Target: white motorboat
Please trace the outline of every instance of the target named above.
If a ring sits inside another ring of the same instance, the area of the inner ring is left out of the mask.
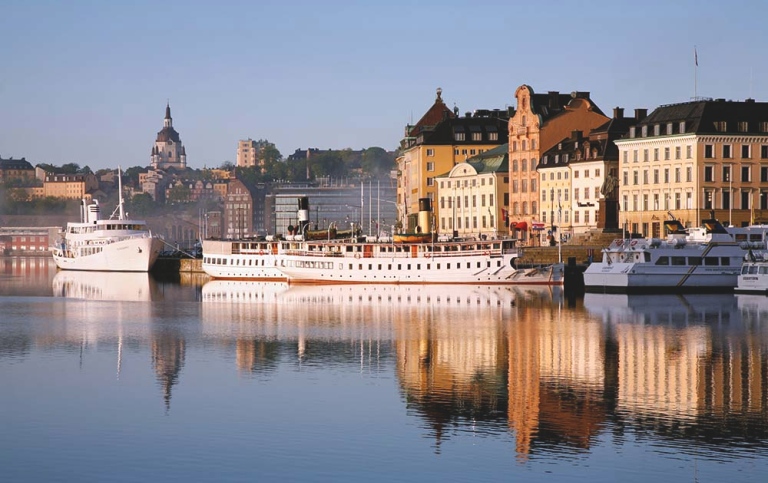
[[[747,258],[742,265],[740,274],[738,276],[735,292],[739,293],[768,294],[768,255],[764,252],[750,252]]]
[[[666,240],[643,238],[615,239],[609,247],[602,250],[602,260],[589,265],[584,274],[584,284],[586,292],[622,293],[699,292],[734,291],[744,258],[751,249],[765,246],[764,238],[768,227],[763,226],[735,227],[726,228],[714,219],[704,221],[703,227],[687,229],[677,220],[664,221],[668,236]]]

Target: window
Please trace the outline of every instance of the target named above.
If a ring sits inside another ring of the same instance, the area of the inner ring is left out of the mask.
[[[648,170],[644,170],[643,173],[643,184],[648,184],[649,182],[649,175]]]
[[[670,158],[670,149],[671,148],[668,147],[664,148],[664,158],[665,160],[669,160]]]
[[[490,132],[489,134],[488,132],[489,140],[490,141],[498,141],[498,132]]]
[[[518,170],[518,160],[516,159],[514,159],[512,165],[512,172],[517,172]]]
[[[637,163],[638,161],[638,150],[634,150],[633,153],[633,162]]]
[[[732,157],[732,146],[730,145],[723,145],[722,148],[722,156],[724,159],[728,159]]]
[[[713,182],[714,180],[714,166],[705,166],[704,171],[704,181],[707,182]]]
[[[434,178],[430,177],[427,177],[426,182],[427,180],[427,186],[434,186]]]
[[[457,132],[455,133],[454,134],[454,140],[457,141],[465,141],[465,133],[463,132]]]
[[[708,144],[704,146],[704,158],[710,159],[714,158],[714,145]]]
[[[692,146],[688,145],[687,147],[686,145],[686,159],[691,159],[692,157]]]
[[[427,171],[432,172],[436,169],[434,167],[434,162],[427,162]]]
[[[658,184],[659,182],[659,170],[657,169],[656,168],[653,172],[653,182],[654,184]]]
[[[664,171],[664,183],[667,184],[670,182],[670,173],[669,168],[665,168]]]
[[[628,163],[628,151],[623,151],[622,153],[623,163]]]
[[[578,179],[579,177],[579,172],[578,170],[574,170],[573,175],[574,173],[574,179]]]
[[[434,156],[434,149],[430,148],[429,147],[426,151],[427,156],[431,157]]]
[[[644,149],[643,152],[643,160],[644,162],[648,162],[649,160],[649,153],[648,149]]]
[[[737,124],[739,132],[748,132],[748,122],[738,122]]]
[[[747,159],[751,158],[751,154],[750,145],[741,145],[741,158],[746,159]]]
[[[690,167],[686,167],[686,182],[692,182],[692,167],[688,166]]]
[[[595,199],[599,199],[600,195],[600,189],[599,187],[595,187],[594,190],[594,197]]]
[[[654,148],[654,152],[653,159],[655,161],[659,161],[659,150],[658,148]]]
[[[681,160],[681,148],[680,146],[676,146],[675,149],[675,159],[679,160],[680,158]]]
[[[722,168],[722,178],[723,182],[727,182],[731,181],[731,176],[730,178],[731,172],[731,166],[729,165],[724,165]]]
[[[629,176],[628,171],[624,171],[623,174],[623,185],[625,185],[625,186],[629,184]]]
[[[472,131],[471,136],[472,141],[482,141],[482,133],[480,132],[473,132]]]
[[[574,200],[578,201],[579,199],[580,193],[580,189],[578,188],[574,188]]]
[[[633,171],[633,183],[634,185],[638,185],[639,183],[639,174],[637,170]]]
[[[715,121],[714,124],[715,130],[719,132],[725,132],[727,129],[727,122],[723,121]]]
[[[761,183],[765,183],[768,182],[768,167],[766,166],[761,166],[760,169],[760,179]]]
[[[600,169],[596,169],[595,172],[595,177],[598,178],[600,177]]]
[[[681,170],[678,166],[676,169],[675,167],[675,181],[676,183],[680,183],[681,181]]]
[[[742,166],[741,171],[741,181],[744,182],[750,182],[751,180],[751,171],[750,166]]]

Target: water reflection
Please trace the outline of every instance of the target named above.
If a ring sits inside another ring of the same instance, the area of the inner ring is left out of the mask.
[[[352,369],[368,377],[394,377],[404,406],[400,412],[419,423],[435,452],[442,452],[447,441],[464,433],[509,438],[519,459],[526,460],[540,454],[579,454],[612,437],[618,446],[630,435],[638,435],[681,452],[704,452],[715,458],[722,451],[740,452],[747,443],[751,451],[768,449],[768,331],[762,322],[768,312],[768,298],[730,295],[640,296],[587,294],[582,302],[565,307],[560,288],[541,287],[374,285],[291,286],[285,283],[209,281],[200,290],[200,303],[156,298],[151,280],[79,280],[57,275],[53,291],[102,300],[98,303],[67,299],[50,307],[49,318],[58,322],[43,334],[39,324],[0,325],[0,357],[21,340],[25,355],[64,344],[116,345],[119,369],[123,345],[150,358],[166,409],[170,410],[172,389],[185,384],[186,360],[196,352],[215,350],[232,371],[267,382],[281,379],[283,391],[290,391],[291,380],[280,368],[329,374]],[[137,295],[154,303],[113,303],[115,295],[103,288],[121,286],[120,294]],[[0,298],[1,307],[22,315],[24,309]]]
[[[162,295],[153,277],[148,273],[81,271],[60,271],[52,278],[52,290],[55,297],[79,298],[88,300],[117,301],[149,301],[162,299]]]

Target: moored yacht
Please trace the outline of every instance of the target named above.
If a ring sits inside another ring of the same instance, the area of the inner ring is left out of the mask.
[[[679,221],[674,219],[665,221],[668,239],[646,238],[615,239],[607,248],[602,250],[602,260],[589,265],[584,274],[584,283],[586,292],[625,293],[662,292],[709,292],[734,291],[745,255],[751,250],[764,245],[765,232],[768,228],[760,226],[740,227],[725,227],[714,219],[705,220],[702,227],[686,229]]]
[[[765,252],[751,252],[747,257],[741,267],[741,271],[738,277],[735,292],[739,293],[768,294],[768,254]]]
[[[126,218],[123,207],[122,188],[121,182],[119,186],[120,194],[119,202],[115,211],[109,219],[101,219],[99,202],[94,199],[90,204],[83,200],[81,206],[81,222],[68,222],[61,238],[51,249],[55,263],[59,269],[68,270],[103,271],[148,272],[156,261],[164,245],[162,238],[152,233],[145,221]]]

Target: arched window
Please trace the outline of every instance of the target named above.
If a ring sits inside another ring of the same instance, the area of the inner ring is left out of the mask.
[[[522,160],[521,164],[522,170],[523,172],[527,171],[527,160]]]
[[[527,202],[523,202],[522,207],[523,213],[521,214],[526,215],[528,214],[528,206]]]
[[[535,201],[534,200],[531,204],[531,212],[534,216],[535,215],[538,213],[537,206],[537,202]]]
[[[516,158],[514,161],[513,159],[512,170],[513,172],[517,172],[518,170],[518,161]]]
[[[513,215],[519,215],[519,202],[514,202],[513,205]]]
[[[530,171],[535,171],[537,167],[536,159],[534,158],[533,157],[530,161]]]

